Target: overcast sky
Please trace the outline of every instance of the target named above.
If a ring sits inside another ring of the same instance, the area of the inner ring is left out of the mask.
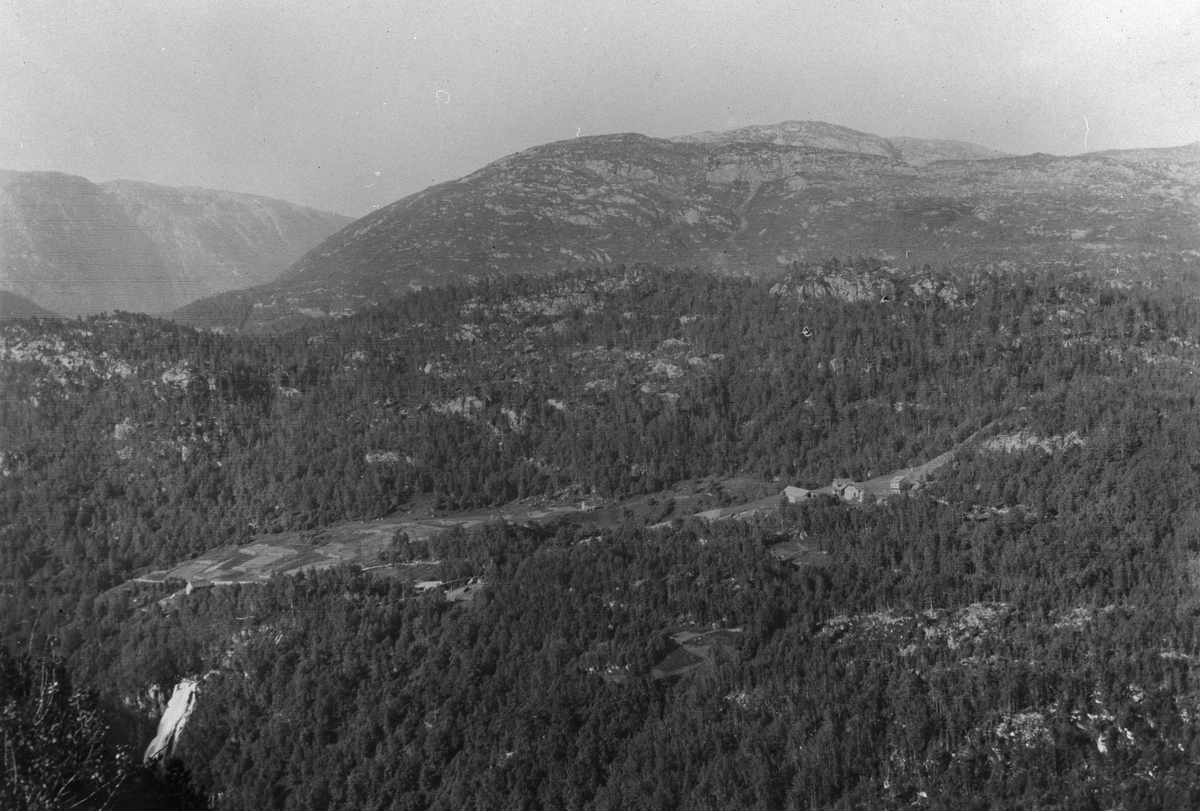
[[[1014,153],[1074,154],[1094,150],[1176,145],[1200,141],[1200,7],[1196,0],[1004,0],[907,0],[900,2],[649,0],[430,0],[261,2],[257,0],[0,0],[0,168],[58,170],[98,181],[122,178],[258,193],[356,216],[530,146],[580,135],[635,131],[658,137],[789,120],[822,120],[877,134],[967,140]]]

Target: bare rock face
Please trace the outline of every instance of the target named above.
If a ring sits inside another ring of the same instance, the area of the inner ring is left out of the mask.
[[[766,143],[786,146],[874,155],[894,160],[903,160],[902,153],[886,138],[823,122],[811,121],[791,121],[768,125],[754,125],[723,132],[706,132],[678,137],[672,140],[685,143],[725,144],[736,143]]]
[[[791,274],[788,279],[775,285],[771,292],[777,295],[789,297],[801,302],[826,299],[847,302],[883,301],[895,296],[896,288],[892,281],[884,275],[865,270],[849,268],[808,273],[801,271]]]
[[[915,268],[901,269],[870,260],[861,259],[853,263],[831,260],[820,265],[792,264],[783,279],[771,288],[772,294],[801,304],[820,301],[896,303],[934,303],[951,307],[963,305],[974,298],[976,291],[972,288],[978,277],[937,273],[927,267],[921,271]]]
[[[152,762],[172,752],[194,708],[200,681],[185,678],[175,688],[159,723],[156,735],[149,745],[144,756],[144,762]]]
[[[474,281],[497,275],[546,273],[569,268],[636,263],[700,267],[736,275],[776,276],[794,265],[814,265],[835,257],[875,256],[891,267],[982,267],[999,264],[1134,270],[1152,263],[1183,269],[1200,268],[1200,146],[1064,157],[1041,155],[1012,158],[974,144],[904,138],[888,139],[820,122],[789,123],[664,139],[628,134],[577,138],[536,147],[499,160],[464,178],[429,188],[370,214],[323,241],[271,284],[191,305],[178,314],[189,323],[238,329],[268,329],[316,316],[343,316],[416,288]],[[807,289],[805,296],[829,295],[854,301],[890,295],[887,287],[842,273]],[[911,295],[955,296],[939,288],[908,290]]]
[[[311,247],[350,221],[348,217],[322,212],[267,198],[202,189],[165,187],[131,181],[115,181],[98,185],[80,177],[51,172],[0,172],[0,288],[53,312],[68,316],[116,310],[165,314],[195,299],[269,282]]]

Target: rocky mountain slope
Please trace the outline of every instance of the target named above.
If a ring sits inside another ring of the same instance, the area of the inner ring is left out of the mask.
[[[118,310],[164,314],[198,298],[268,282],[319,241],[349,222],[351,218],[258,196],[194,188],[174,188],[124,180],[95,184],[81,177],[51,172],[20,172],[0,171],[0,287],[57,313],[68,315]]]
[[[571,266],[637,262],[699,266],[735,274],[766,275],[794,263],[820,262],[831,257],[874,256],[897,265],[978,266],[1001,262],[1123,270],[1194,267],[1200,259],[1200,146],[1055,157],[1050,155],[1006,156],[971,144],[903,138],[889,139],[817,122],[792,122],[663,140],[630,134],[578,138],[536,147],[497,161],[462,179],[429,188],[368,215],[320,244],[268,287],[195,305],[182,314],[191,323],[258,328],[302,315],[346,314],[410,289],[512,273],[540,273]]]
[[[41,317],[54,317],[55,313],[40,307],[28,299],[8,291],[0,290],[0,320],[20,318]]]

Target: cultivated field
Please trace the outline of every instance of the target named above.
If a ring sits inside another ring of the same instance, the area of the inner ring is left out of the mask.
[[[246,546],[220,548],[169,568],[153,571],[134,578],[134,582],[159,583],[173,580],[198,585],[217,585],[264,582],[274,575],[353,564],[380,574],[416,580],[429,571],[428,563],[388,564],[385,555],[396,532],[406,533],[415,542],[457,527],[467,529],[491,522],[534,523],[559,518],[598,528],[626,523],[661,527],[679,518],[696,517],[711,520],[749,517],[774,511],[780,505],[782,484],[743,477],[686,481],[658,494],[614,502],[572,495],[555,499],[531,498],[493,509],[447,513],[433,510],[431,498],[416,501],[409,510],[374,521],[342,523],[325,529],[260,535]],[[878,499],[896,495],[890,488],[891,479],[900,474],[912,482],[920,482],[953,458],[955,448],[917,467],[899,470],[855,484]],[[827,486],[812,492],[831,496],[834,490]],[[974,441],[979,431],[958,447]]]

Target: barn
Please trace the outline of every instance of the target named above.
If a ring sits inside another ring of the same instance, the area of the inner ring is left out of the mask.
[[[799,503],[816,497],[818,492],[788,485],[784,490],[782,494],[791,503]]]

